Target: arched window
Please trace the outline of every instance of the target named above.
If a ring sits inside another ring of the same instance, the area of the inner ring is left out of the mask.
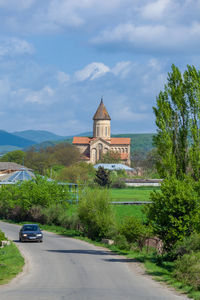
[[[108,134],[108,131],[106,126],[105,128],[105,136],[109,135]]]

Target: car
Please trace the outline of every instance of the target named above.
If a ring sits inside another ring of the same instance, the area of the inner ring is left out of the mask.
[[[34,241],[41,242],[43,241],[43,234],[40,228],[37,224],[24,224],[20,230],[19,234],[19,238],[20,242],[30,241]]]

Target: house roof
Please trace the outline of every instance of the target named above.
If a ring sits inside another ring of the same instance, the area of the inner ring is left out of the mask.
[[[110,143],[112,145],[129,145],[131,141],[131,139],[129,138],[113,138],[106,140],[106,139],[104,140]],[[74,137],[73,140],[73,144],[90,144],[90,142],[98,138],[82,137]]]
[[[104,169],[115,170],[120,170],[133,171],[134,169],[127,166],[123,164],[109,164],[102,163],[94,165],[94,168],[97,169],[100,167],[103,167]]]
[[[100,104],[93,118],[93,120],[111,120],[111,119],[107,111],[102,99],[101,100]]]
[[[121,138],[115,137],[117,138],[111,138],[111,145],[116,145],[120,144],[118,145],[123,144],[128,144],[128,146],[131,142],[131,139],[129,138]]]
[[[9,170],[17,171],[21,169],[22,168],[26,169],[27,171],[27,168],[19,164],[12,162],[0,162],[0,171]]]

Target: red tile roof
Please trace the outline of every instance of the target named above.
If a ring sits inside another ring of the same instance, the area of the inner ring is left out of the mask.
[[[108,140],[106,140],[112,144],[110,145],[129,145],[131,141],[131,139],[129,138],[112,138]],[[91,142],[89,141],[95,140],[95,138],[85,137],[74,137],[73,140],[73,144],[88,144]]]
[[[86,137],[73,137],[73,144],[89,144],[89,143],[91,139],[92,138]]]
[[[115,137],[117,138],[111,138],[111,145],[116,145],[127,144],[125,145],[130,144],[131,140],[130,138],[119,138]]]

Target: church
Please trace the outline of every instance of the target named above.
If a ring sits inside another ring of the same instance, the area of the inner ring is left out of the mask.
[[[96,164],[100,160],[102,155],[110,151],[119,153],[121,159],[121,163],[128,165],[130,165],[130,146],[131,138],[125,138],[111,137],[111,119],[107,111],[102,99],[101,100],[100,104],[93,118],[93,137],[73,137],[73,144],[80,150],[82,160],[83,160],[89,163]]]

